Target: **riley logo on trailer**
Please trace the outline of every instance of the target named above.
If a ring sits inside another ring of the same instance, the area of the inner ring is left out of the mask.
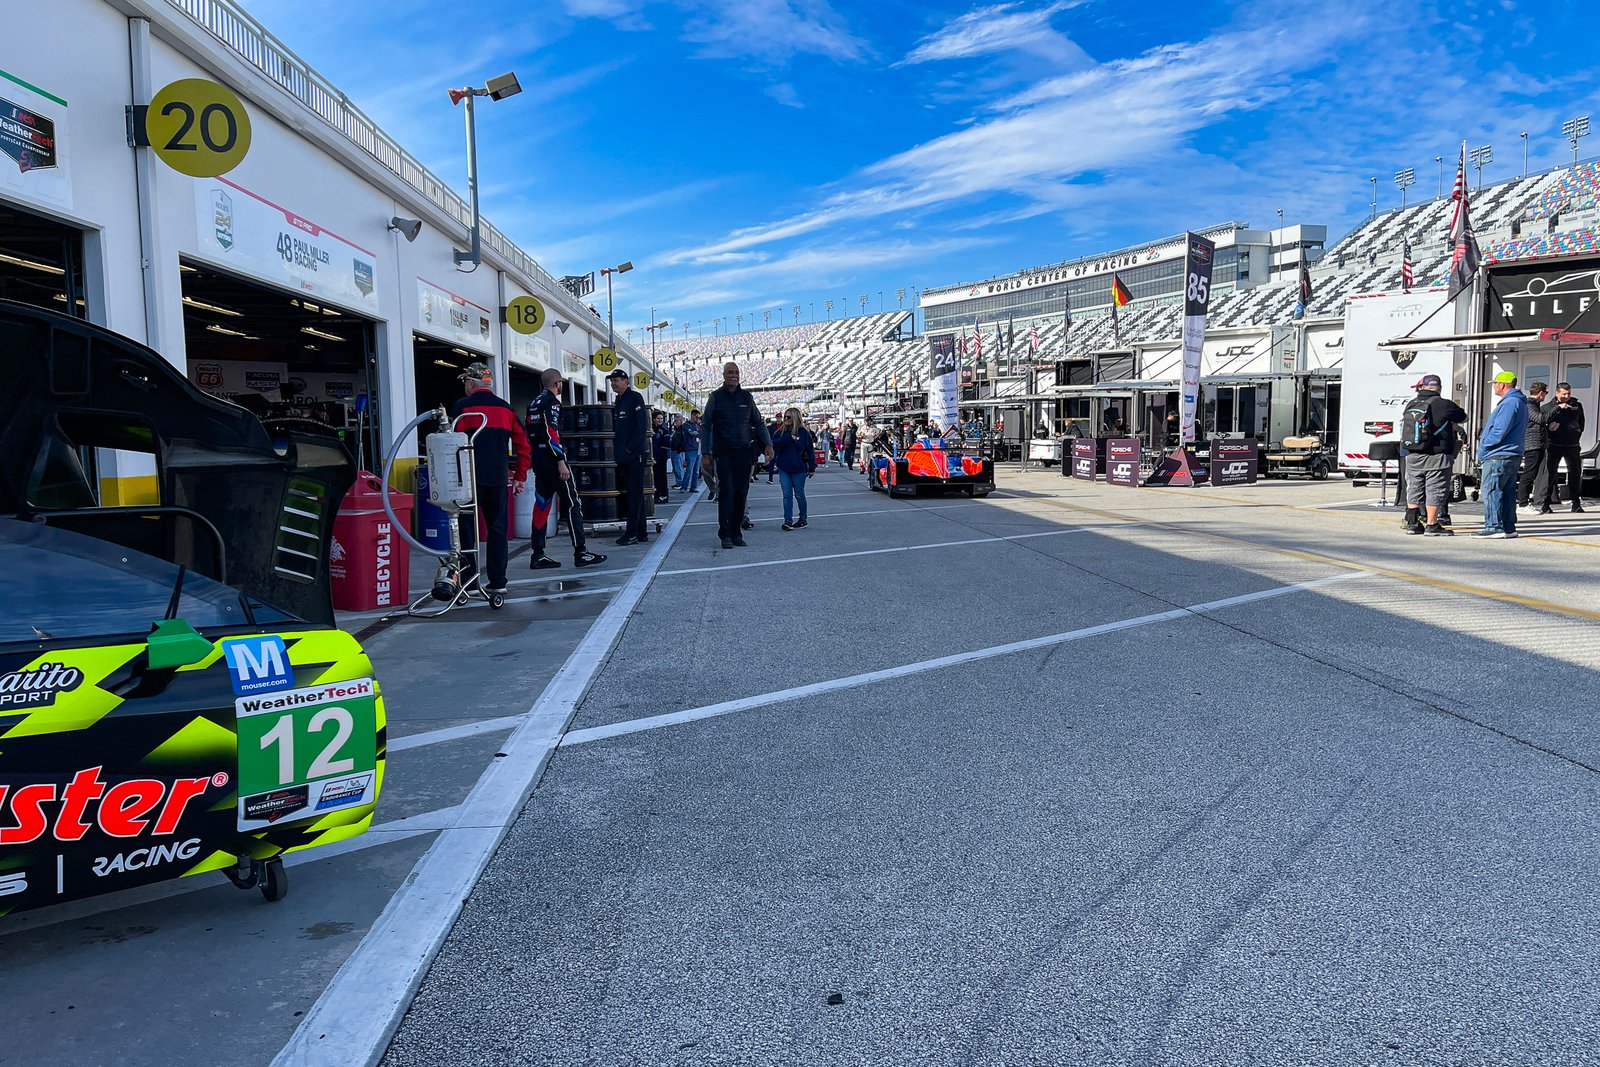
[[[44,663],[34,668],[12,672],[0,677],[0,713],[19,708],[36,708],[53,706],[58,695],[78,688],[84,677],[81,670],[58,663]]]

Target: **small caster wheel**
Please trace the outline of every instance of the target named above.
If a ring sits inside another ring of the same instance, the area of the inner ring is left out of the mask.
[[[276,858],[263,862],[259,889],[267,902],[276,902],[284,898],[288,891],[288,880],[282,859]]]
[[[506,595],[503,593],[487,593],[489,606],[495,610],[502,609],[506,601]]]

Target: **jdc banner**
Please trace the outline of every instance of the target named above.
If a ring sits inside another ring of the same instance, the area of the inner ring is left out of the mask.
[[[930,421],[942,429],[958,421],[958,382],[955,337],[947,334],[929,337],[931,356],[929,380],[928,405]]]
[[[1072,440],[1071,468],[1072,477],[1084,480],[1094,481],[1097,473],[1097,441],[1093,438],[1080,437]]]
[[[1106,460],[1105,473],[1107,483],[1130,487],[1138,487],[1142,443],[1136,438],[1121,438],[1106,441]]]
[[[1257,481],[1258,465],[1258,451],[1256,438],[1212,440],[1210,457],[1210,481],[1215,486],[1225,486],[1251,484]]]

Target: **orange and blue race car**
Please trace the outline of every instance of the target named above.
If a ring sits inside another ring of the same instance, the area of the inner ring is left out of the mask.
[[[881,434],[870,446],[867,462],[869,488],[893,495],[915,496],[920,493],[965,492],[968,496],[985,497],[995,490],[993,459],[978,449],[959,447],[942,439],[919,434],[903,450],[898,447],[890,434]]]

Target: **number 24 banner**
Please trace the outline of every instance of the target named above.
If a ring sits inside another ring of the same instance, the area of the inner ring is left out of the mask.
[[[372,803],[376,787],[376,685],[366,678],[236,699],[239,773],[239,830],[255,830],[283,822],[317,817],[337,810]]]

